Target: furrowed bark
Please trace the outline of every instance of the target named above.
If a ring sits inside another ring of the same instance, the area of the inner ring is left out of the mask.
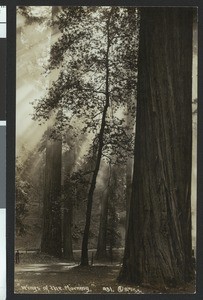
[[[138,92],[134,164],[134,173],[127,234],[123,264],[119,277],[119,281],[137,284],[149,284],[174,286],[189,281],[193,276],[191,234],[191,160],[192,138],[192,16],[192,8],[142,8],[141,13],[139,57],[138,67]]]

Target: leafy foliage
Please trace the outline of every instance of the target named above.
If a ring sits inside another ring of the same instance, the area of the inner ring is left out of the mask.
[[[109,164],[121,164],[126,162],[128,156],[132,154],[133,142],[133,132],[128,129],[134,125],[129,122],[128,115],[135,116],[136,83],[137,79],[138,22],[136,8],[116,7],[64,7],[59,13],[54,23],[59,28],[61,35],[59,39],[51,48],[49,64],[45,67],[45,73],[48,77],[52,69],[59,69],[58,79],[50,85],[45,96],[33,103],[35,112],[33,118],[41,123],[54,118],[53,134],[65,137],[69,131],[74,138],[83,134],[91,137],[92,142],[89,148],[89,152],[84,159],[89,163],[93,163],[93,168],[87,168],[81,177],[80,168],[67,176],[69,185],[74,188],[77,183],[77,191],[83,191],[84,200],[88,200],[84,236],[88,236],[84,244],[88,240],[92,202],[101,160]],[[116,214],[112,212],[111,217],[112,227],[116,219]],[[92,169],[93,173],[85,177]],[[85,168],[85,163],[81,166]]]
[[[15,205],[16,211],[16,234],[21,236],[27,233],[30,228],[27,218],[29,215],[30,210],[30,206],[34,199],[38,199],[38,204],[41,201],[43,192],[42,191],[43,173],[42,175],[43,164],[43,160],[42,156],[38,151],[38,149],[35,149],[29,152],[24,146],[21,151],[21,155],[16,158],[16,207]]]
[[[27,180],[23,180],[21,177],[21,174],[23,167],[22,163],[21,165],[18,158],[17,160],[17,164],[16,181],[16,233],[17,235],[21,235],[25,234],[28,227],[25,223],[25,219],[28,213],[28,201],[29,197],[30,185]]]
[[[16,187],[16,200],[17,198],[16,205],[16,232],[18,235],[22,235],[25,234],[27,227],[27,226],[24,222],[25,217],[27,216],[28,210],[27,208],[28,198],[29,184],[26,182],[17,180]]]
[[[104,155],[110,157],[112,153],[119,155],[118,161],[123,161],[122,157],[126,153],[132,150],[132,136],[128,136],[126,124],[125,110],[126,102],[128,105],[128,109],[127,113],[135,115],[135,105],[137,70],[137,56],[138,44],[137,40],[138,30],[138,22],[135,8],[103,7],[64,7],[57,17],[54,25],[58,25],[61,32],[61,36],[57,42],[52,46],[51,50],[49,63],[46,69],[47,75],[55,68],[59,68],[60,72],[58,78],[47,91],[47,95],[33,103],[35,110],[34,119],[38,120],[42,122],[47,120],[60,110],[60,115],[56,116],[55,128],[60,133],[77,128],[84,133],[92,133],[96,135],[99,132],[106,95],[105,84],[106,84],[107,42],[107,32],[106,23],[110,13],[111,13],[109,28],[108,72],[109,74],[109,98],[110,106],[107,115],[104,140],[106,145]]]

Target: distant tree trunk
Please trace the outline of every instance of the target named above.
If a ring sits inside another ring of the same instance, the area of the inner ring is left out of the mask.
[[[72,229],[73,213],[73,209],[72,196],[69,196],[72,194],[70,190],[70,194],[66,196],[65,195],[64,204],[63,225],[63,255],[67,260],[71,261],[75,258],[73,258],[72,239]]]
[[[118,184],[117,180],[117,176],[116,171],[114,166],[112,169],[110,181],[109,192],[109,200],[108,223],[108,233],[109,253],[109,257],[112,264],[113,260],[113,247],[115,247],[117,239],[117,233],[118,227],[117,229],[118,223],[117,225],[116,210],[116,198],[117,184]]]
[[[105,103],[103,111],[101,124],[100,131],[98,137],[98,149],[95,167],[92,178],[89,191],[88,194],[87,203],[86,218],[86,222],[83,237],[82,243],[81,262],[81,266],[85,266],[89,265],[88,256],[88,246],[89,234],[91,217],[93,198],[93,196],[96,185],[97,176],[99,171],[101,160],[104,141],[103,140],[105,127],[106,125],[106,121],[107,111],[109,107],[109,59],[110,39],[109,24],[110,22],[111,12],[107,21],[107,46],[105,64],[106,62],[106,72],[105,93]]]
[[[73,172],[75,165],[76,161],[77,145],[72,145],[74,149],[70,149],[66,154],[63,155],[64,164],[63,162],[64,167],[64,171],[63,192],[64,199],[63,204],[63,232],[62,236],[63,244],[63,257],[67,259],[68,261],[72,261],[74,260],[72,243],[72,236],[73,214],[73,207],[75,200],[76,202],[75,195],[75,183],[72,182],[70,178],[72,172]],[[71,137],[67,137],[67,139],[71,140]]]
[[[101,208],[100,221],[99,234],[98,239],[97,250],[96,254],[95,259],[99,260],[103,260],[107,258],[107,253],[106,249],[107,243],[107,230],[108,212],[108,201],[109,195],[108,191],[106,191],[103,196],[101,200]]]
[[[175,285],[185,283],[193,277],[191,237],[191,187],[192,111],[191,107],[192,97],[192,18],[193,12],[191,8],[141,8],[141,15],[139,59],[138,66],[138,94],[135,151],[135,157],[132,195],[130,206],[129,224],[127,234],[123,264],[119,277],[120,282],[130,282],[136,284],[156,284]]]
[[[130,203],[132,190],[132,169],[133,161],[132,157],[128,157],[127,159],[126,168],[126,201],[126,231],[127,231],[129,220]],[[133,130],[132,129],[128,131],[131,134]],[[128,126],[130,126],[129,123]]]
[[[109,257],[111,264],[113,261],[113,247],[115,247],[116,241],[116,235],[115,235],[117,227],[116,220],[116,216],[115,199],[115,194],[110,200],[109,206],[108,225],[108,233],[109,251]]]
[[[44,190],[43,209],[43,228],[41,244],[41,251],[49,254],[54,256],[61,257],[62,253],[62,241],[61,218],[61,178],[62,156],[62,141],[50,138],[47,140],[46,149],[45,176]],[[52,7],[50,18],[54,18],[56,14],[56,8]],[[51,29],[50,39],[52,39],[53,31]]]
[[[61,175],[61,162],[62,142],[58,140],[49,139],[47,140],[46,153],[45,177],[43,216],[44,221],[41,245],[41,251],[61,258],[62,237],[61,236]]]

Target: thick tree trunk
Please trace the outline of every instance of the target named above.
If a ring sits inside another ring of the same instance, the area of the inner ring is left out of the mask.
[[[106,249],[107,243],[107,230],[108,212],[108,201],[109,195],[108,191],[106,191],[103,196],[101,202],[101,208],[100,221],[99,234],[98,239],[97,250],[96,254],[95,259],[99,260],[103,260],[107,259],[107,253]]]
[[[89,265],[88,256],[88,245],[90,226],[92,208],[94,189],[95,191],[97,176],[99,171],[101,159],[102,158],[103,142],[104,132],[106,124],[106,121],[107,111],[109,107],[109,59],[110,39],[109,26],[111,14],[110,12],[107,22],[107,47],[105,63],[106,74],[105,93],[105,103],[103,111],[101,124],[100,131],[98,137],[98,150],[96,162],[95,167],[92,178],[87,200],[86,221],[83,237],[82,243],[81,262],[81,266],[85,266]]]
[[[41,251],[61,258],[62,237],[61,236],[61,175],[61,161],[62,143],[61,141],[49,139],[47,142],[46,151],[45,179],[44,198],[43,216],[44,218],[43,231],[41,245]]]
[[[191,108],[192,92],[192,8],[142,8],[141,12],[140,41],[138,72],[138,92],[137,115],[135,146],[135,158],[132,196],[130,206],[129,224],[127,234],[123,264],[119,277],[120,281],[138,284],[144,283],[173,285],[180,284],[190,280],[193,274],[191,240],[191,199],[190,194],[191,186],[192,112]]]

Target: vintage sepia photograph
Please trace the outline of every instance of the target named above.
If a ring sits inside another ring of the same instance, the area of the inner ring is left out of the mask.
[[[122,6],[17,6],[16,12],[16,145],[15,184],[16,188],[15,207],[15,267],[15,294],[150,294],[154,293],[192,294],[196,293],[196,239],[197,141],[197,94],[198,12],[196,7],[144,7]]]

